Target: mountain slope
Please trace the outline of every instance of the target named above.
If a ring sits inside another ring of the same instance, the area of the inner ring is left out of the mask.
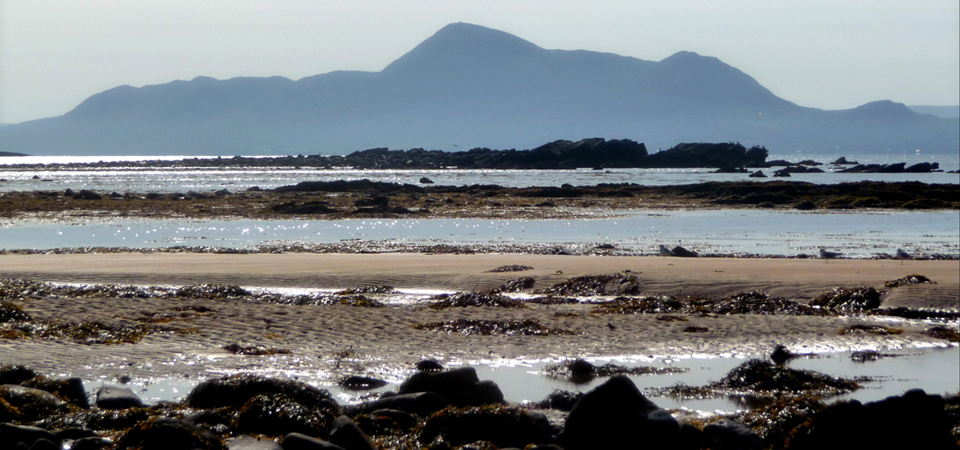
[[[657,62],[598,52],[546,50],[510,34],[475,25],[457,23],[445,27],[379,72],[334,72],[295,80],[279,77],[218,80],[206,77],[138,88],[123,86],[96,94],[65,115],[0,128],[0,150],[37,154],[248,154],[341,153],[371,147],[455,149],[477,147],[530,148],[547,141],[588,137],[627,138],[643,142],[652,150],[695,141],[738,141],[748,145],[764,145],[776,152],[837,150],[845,153],[891,151],[957,151],[960,132],[945,121],[912,112],[902,105],[882,101],[843,111],[826,111],[801,107],[774,95],[751,77],[713,57],[683,51]]]

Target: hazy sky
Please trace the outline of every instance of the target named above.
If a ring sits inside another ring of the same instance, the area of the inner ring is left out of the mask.
[[[660,60],[682,49],[715,57],[746,72],[779,96],[805,106],[833,109],[854,107],[870,101],[888,99],[908,104],[960,105],[960,3],[956,0],[891,1],[887,0],[588,0],[402,0],[284,0],[262,1],[238,0],[0,0],[0,123],[11,123],[64,114],[92,94],[123,84],[140,86],[205,75],[220,78],[279,75],[294,79],[335,70],[378,71],[447,24],[462,21],[506,31],[548,49],[582,49],[615,53],[647,60]]]

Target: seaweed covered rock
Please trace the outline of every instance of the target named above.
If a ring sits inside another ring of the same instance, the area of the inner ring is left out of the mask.
[[[34,370],[22,365],[5,365],[0,367],[0,385],[11,384],[20,384],[37,376],[37,374]]]
[[[522,408],[498,405],[466,408],[447,408],[431,416],[424,426],[420,440],[424,442],[430,442],[441,435],[452,445],[462,445],[478,441],[488,441],[499,447],[512,447],[523,448],[530,444],[549,444],[553,439],[552,433],[553,428],[544,415],[530,412]]]
[[[290,397],[283,394],[262,394],[252,398],[241,408],[236,420],[236,429],[242,433],[264,434],[270,436],[280,436],[295,432],[311,435],[323,435],[329,423],[333,420],[333,416],[329,411],[318,408],[311,408],[298,403]]]
[[[880,306],[882,292],[872,287],[847,288],[839,287],[830,291],[822,293],[813,299],[809,305],[832,309],[836,311],[847,313],[856,313],[869,310],[874,309]]]
[[[49,378],[41,375],[20,383],[24,386],[43,390],[54,394],[66,400],[70,403],[84,409],[89,408],[89,403],[83,383],[81,379],[76,377],[57,379],[59,378]]]
[[[417,392],[408,394],[386,395],[376,400],[361,403],[357,405],[347,407],[346,409],[349,414],[369,413],[378,410],[396,410],[413,414],[423,417],[427,416],[448,406],[450,402],[446,398],[432,392]]]
[[[319,389],[299,381],[268,378],[260,376],[247,374],[239,374],[225,377],[205,380],[190,392],[185,401],[187,405],[196,408],[214,408],[228,406],[238,407],[244,405],[249,399],[262,394],[284,394],[300,404],[310,408],[316,407],[324,400],[332,398],[329,392],[323,389]]]
[[[527,306],[521,301],[517,300],[497,294],[464,292],[460,292],[452,295],[442,295],[435,297],[437,300],[431,307],[437,309],[441,309],[453,307],[467,307],[472,306],[479,307],[486,306],[493,307],[516,308],[524,308]]]
[[[22,448],[31,449],[40,441],[44,440],[56,444],[60,444],[61,440],[54,434],[41,428],[30,426],[16,425],[5,423],[0,423],[0,443],[5,448],[10,448],[19,449],[18,444],[22,444]]]
[[[724,389],[788,393],[815,392],[835,394],[848,392],[859,388],[859,384],[853,381],[842,378],[836,378],[814,371],[791,369],[774,364],[769,361],[753,359],[745,362],[732,370],[718,382],[710,386],[716,389]]]
[[[330,426],[329,438],[330,442],[343,448],[349,450],[377,450],[377,448],[370,439],[360,428],[360,427],[347,416],[340,416],[333,420]]]
[[[563,431],[556,439],[556,443],[566,450],[586,450],[604,448],[635,448],[640,442],[644,448],[661,449],[674,448],[679,435],[680,426],[676,420],[670,421],[661,412],[659,407],[644,396],[630,379],[622,375],[614,377],[583,395],[570,412]]]
[[[958,448],[950,433],[951,424],[944,407],[944,399],[938,395],[928,395],[922,390],[909,390],[900,396],[891,396],[879,401],[862,404],[858,401],[847,401],[834,403],[818,413],[805,425],[796,430],[787,447],[791,450],[815,450],[861,448],[877,450],[916,448],[921,449],[941,449]]]
[[[642,291],[639,278],[634,275],[617,273],[608,275],[589,275],[572,278],[549,287],[535,290],[534,294],[573,296],[608,295],[637,295]]]
[[[0,408],[5,409],[6,404],[11,407],[10,412],[16,415],[18,420],[25,422],[33,422],[58,413],[67,412],[70,408],[67,403],[54,394],[42,390],[16,385],[1,385],[0,390],[0,401],[5,402]]]
[[[439,395],[447,399],[452,406],[478,406],[490,404],[499,404],[504,402],[504,397],[502,392],[496,384],[491,381],[480,381],[475,369],[471,366],[436,372],[416,372],[400,385],[398,391],[401,395],[419,392],[431,392]]]
[[[169,418],[159,417],[145,420],[129,430],[118,439],[116,447],[119,450],[135,449],[140,450],[200,449],[207,450],[227,450],[226,446],[217,436],[186,421]]]

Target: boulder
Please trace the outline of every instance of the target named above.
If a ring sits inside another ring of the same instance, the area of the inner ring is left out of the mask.
[[[0,398],[12,407],[18,419],[23,422],[33,422],[59,412],[66,412],[69,408],[65,402],[55,395],[42,390],[16,385],[1,385],[0,390]]]
[[[538,413],[532,413],[522,408],[504,406],[488,407],[448,408],[431,416],[427,421],[421,433],[421,442],[431,442],[440,436],[452,445],[463,445],[478,441],[487,441],[499,447],[514,447],[523,448],[530,444],[548,444],[552,442],[553,428],[545,416]]]
[[[96,398],[96,407],[103,409],[124,409],[144,406],[142,401],[131,389],[122,387],[104,385],[97,391]]]
[[[9,384],[14,385],[18,385],[37,376],[37,373],[31,369],[21,365],[5,365],[0,367],[0,385],[4,385]],[[0,322],[4,322],[1,319]]]
[[[763,170],[757,170],[749,175],[749,177],[756,178],[766,178],[767,176],[761,171]]]
[[[377,450],[377,448],[366,434],[347,416],[340,416],[332,421],[330,428],[329,437],[329,441],[334,444],[344,448],[346,450]]]
[[[299,381],[269,378],[247,374],[240,374],[231,376],[206,380],[193,389],[184,401],[187,405],[196,408],[216,408],[226,406],[242,407],[250,398],[263,394],[285,394],[296,402],[309,408],[313,408],[326,399],[331,399],[329,392],[323,389],[319,389]]]
[[[646,398],[629,378],[623,375],[612,377],[604,383],[583,395],[568,415],[564,431],[556,438],[556,443],[566,450],[585,450],[605,448],[636,448],[639,442],[644,449],[673,448],[679,437],[679,425],[675,420],[669,421],[658,406]]]
[[[78,378],[53,379],[42,376],[38,376],[21,384],[22,385],[43,390],[55,394],[73,404],[81,408],[86,409],[90,406],[82,380]]]
[[[170,418],[159,417],[145,420],[128,430],[118,438],[116,446],[118,450],[134,449],[141,450],[199,449],[208,450],[227,450],[226,446],[217,436],[186,421]]]
[[[250,399],[241,409],[236,420],[236,428],[240,433],[261,434],[272,436],[280,436],[290,433],[300,433],[312,435],[321,435],[333,419],[333,415],[321,409],[307,407],[298,403],[291,398],[283,394],[261,394]]]
[[[699,257],[698,253],[693,251],[688,250],[680,246],[675,246],[671,251],[672,256],[679,257]]]
[[[444,371],[434,372],[421,371],[415,373],[400,385],[398,392],[404,394],[419,392],[431,392],[446,398],[453,406],[478,406],[488,404],[498,404],[504,402],[503,393],[496,384],[491,381],[480,381],[475,369],[471,367],[463,367]]]
[[[703,432],[703,438],[709,448],[717,450],[759,450],[762,446],[762,441],[759,435],[750,428],[743,424],[729,419],[722,419],[704,427]]]
[[[419,392],[413,393],[384,396],[374,401],[362,403],[358,405],[347,407],[347,411],[350,415],[370,412],[381,409],[392,409],[414,414],[423,417],[427,416],[448,406],[449,403],[447,399],[433,392]]]
[[[5,423],[0,423],[0,443],[4,444],[17,442],[21,443],[27,448],[32,448],[36,442],[43,440],[57,444],[61,442],[57,436],[50,432],[41,428],[30,426],[20,425],[16,425]]]
[[[939,449],[956,448],[956,443],[952,438],[950,432],[951,425],[941,395],[927,395],[923,390],[909,390],[900,396],[891,396],[879,401],[862,404],[857,401],[837,402],[816,414],[804,429],[797,430],[787,446],[792,450],[819,450],[849,448],[866,448],[877,450],[914,448],[919,449]]]

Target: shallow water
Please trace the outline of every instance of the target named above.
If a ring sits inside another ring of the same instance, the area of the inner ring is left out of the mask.
[[[90,247],[158,248],[181,246],[195,246],[237,249],[252,249],[262,245],[313,244],[334,244],[355,240],[379,242],[389,246],[446,244],[459,245],[545,245],[565,247],[574,252],[585,251],[599,243],[614,244],[619,252],[635,254],[655,254],[659,244],[680,245],[704,254],[779,255],[816,254],[819,247],[840,251],[850,257],[866,257],[882,254],[893,255],[899,247],[917,256],[935,254],[960,255],[960,211],[918,212],[816,212],[749,210],[695,210],[691,211],[646,211],[629,213],[622,217],[602,217],[584,220],[384,219],[366,219],[326,221],[254,220],[191,221],[163,220],[102,221],[76,224],[20,222],[0,227],[0,249],[44,249]]]
[[[112,161],[136,161],[150,159],[182,159],[175,156],[153,157],[92,157],[0,157],[0,180],[0,192],[9,191],[88,189],[111,192],[207,192],[226,189],[232,192],[242,191],[254,186],[267,189],[296,184],[303,181],[323,181],[368,179],[375,181],[418,184],[421,177],[426,177],[440,185],[494,184],[507,187],[556,186],[566,183],[574,185],[595,185],[601,183],[634,183],[644,185],[673,185],[728,181],[762,181],[785,180],[825,184],[865,181],[912,181],[953,184],[960,184],[960,175],[947,173],[903,174],[847,174],[831,173],[835,166],[819,166],[828,173],[814,174],[794,174],[789,178],[750,178],[745,174],[716,174],[710,169],[512,170],[390,170],[312,169],[293,167],[256,167],[213,169],[207,168],[147,169],[136,165],[107,169],[61,169],[54,167],[24,169],[17,167],[24,164]],[[850,158],[864,164],[938,162],[945,171],[960,169],[960,155],[908,155],[860,155]],[[769,158],[796,161],[807,159],[827,163],[837,159],[834,155],[776,155]],[[774,169],[763,169],[769,176]]]
[[[910,389],[920,388],[931,394],[950,394],[960,392],[960,346],[942,348],[880,350],[884,353],[899,355],[870,362],[858,363],[850,359],[850,352],[820,354],[816,357],[795,359],[787,363],[790,368],[816,371],[837,377],[872,377],[875,381],[864,383],[864,388],[849,394],[826,400],[852,399],[864,402],[879,400],[892,395],[899,395]],[[632,376],[628,377],[659,406],[668,409],[683,409],[702,412],[731,412],[753,408],[756,403],[747,398],[736,397],[699,400],[682,400],[650,395],[649,389],[683,383],[690,386],[702,385],[718,380],[731,370],[757,354],[722,357],[689,356],[668,358],[653,356],[636,356],[608,359],[589,359],[594,364],[612,363],[629,367],[645,366],[687,368],[687,372],[675,374]],[[552,362],[494,361],[473,361],[468,364],[476,369],[480,380],[492,380],[500,387],[507,401],[512,403],[539,402],[556,389],[576,392],[586,392],[604,382],[606,378],[598,378],[588,383],[579,384],[543,376],[543,368]],[[201,380],[178,378],[133,380],[128,385],[147,403],[182,400]],[[330,391],[341,404],[359,403],[365,394],[394,391],[409,373],[394,373],[394,378],[384,377],[391,384],[371,391],[347,391],[338,387],[328,376],[319,376],[308,371],[272,373],[269,368],[264,368],[265,375],[293,377]],[[108,381],[98,380],[86,383],[87,392],[94,393],[102,384],[117,384]]]

